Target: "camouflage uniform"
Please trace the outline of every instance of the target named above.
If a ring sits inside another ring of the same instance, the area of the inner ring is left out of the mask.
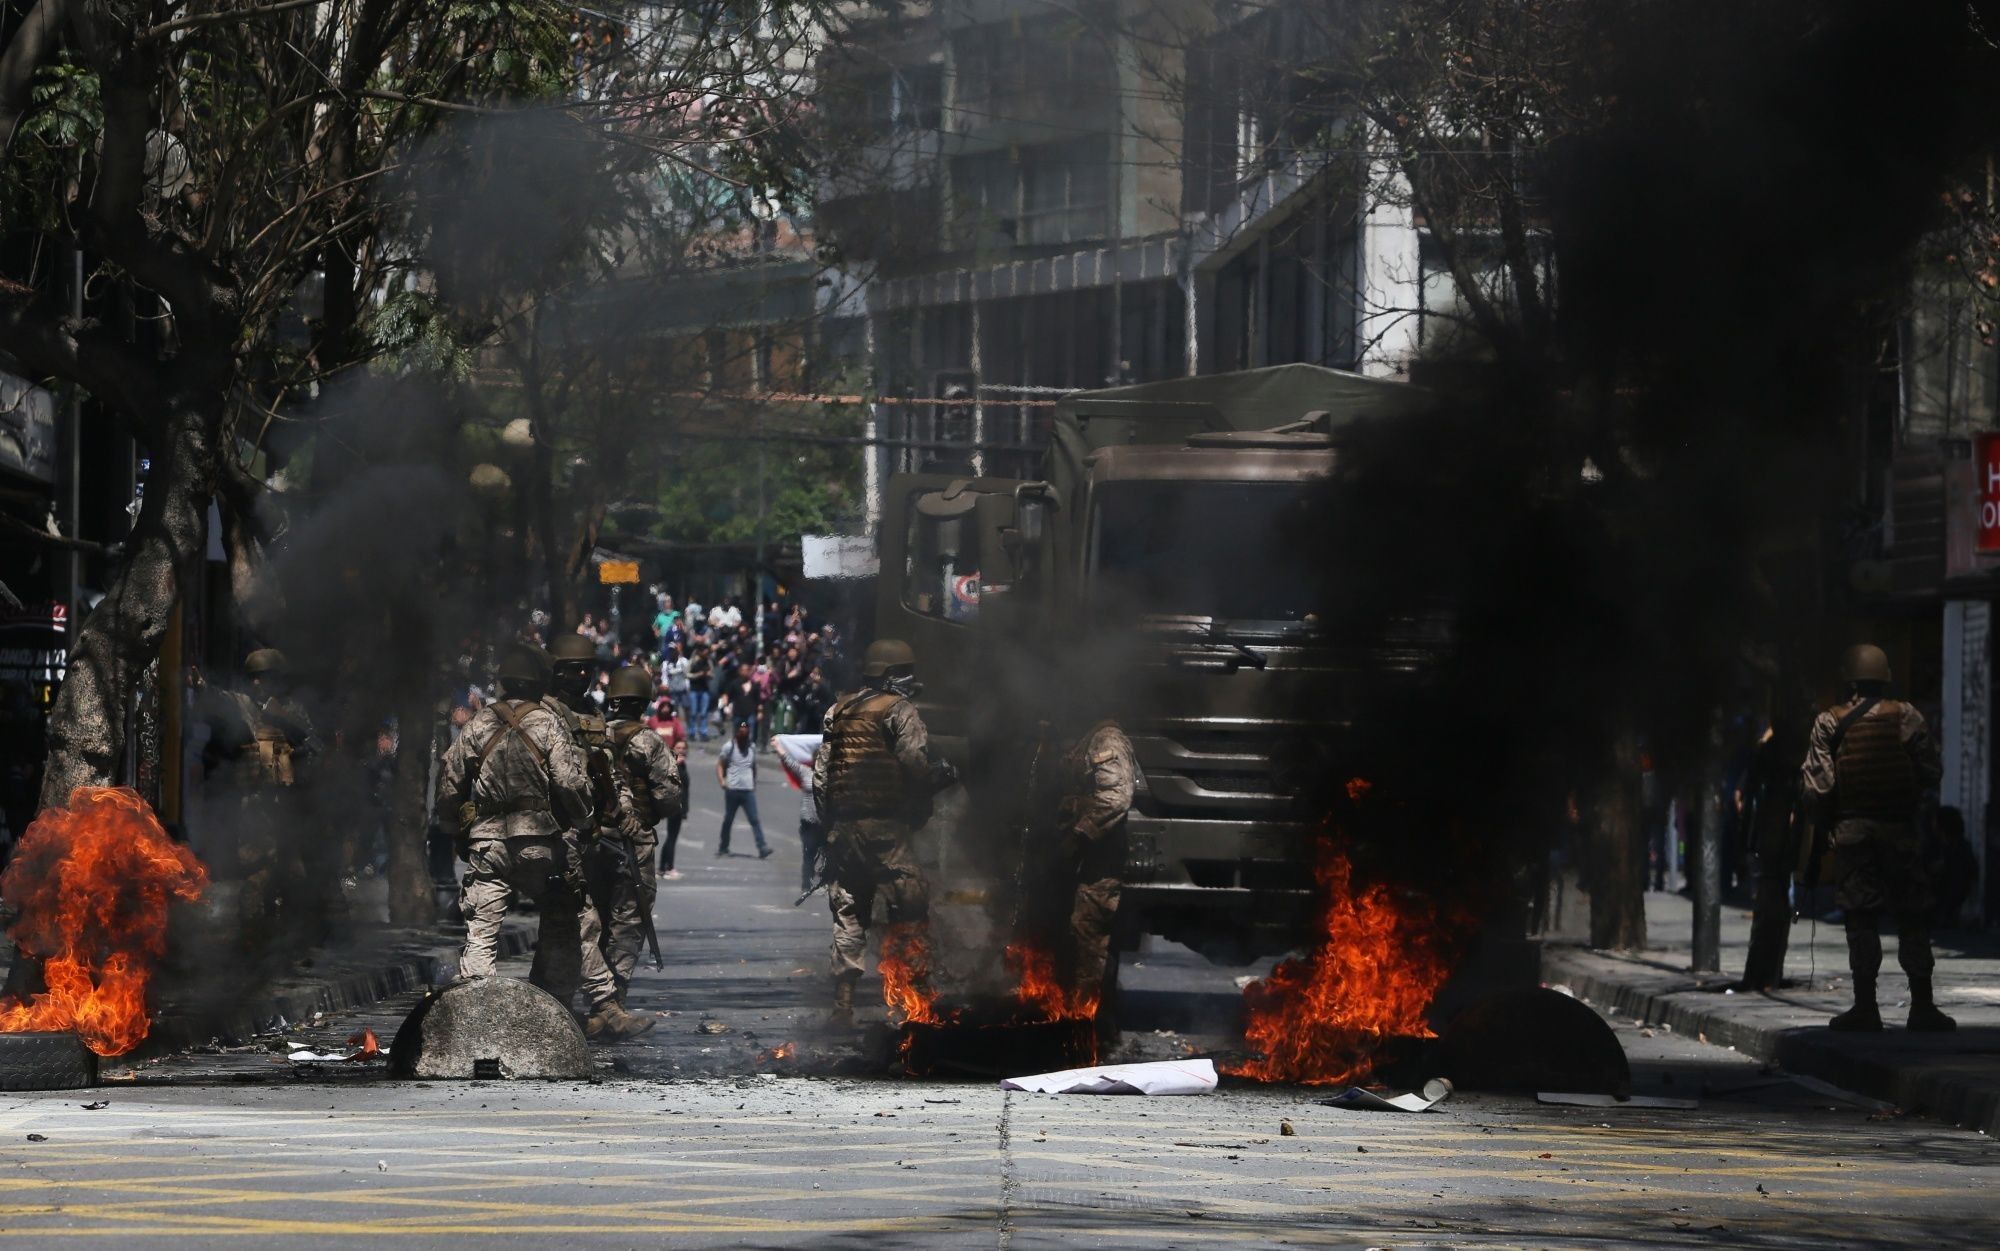
[[[1909,703],[1885,698],[1847,727],[1835,756],[1831,750],[1836,728],[1862,701],[1852,698],[1816,718],[1802,772],[1803,786],[1831,831],[1827,853],[1838,902],[1843,909],[1858,1002],[1873,1003],[1874,987],[1881,961],[1880,920],[1885,912],[1897,919],[1899,962],[1914,984],[1921,981],[1926,1001],[1933,960],[1929,937],[1934,894],[1915,824],[1921,790],[1935,786],[1941,777],[1940,752],[1920,712]]]
[[[618,998],[619,987],[605,956],[607,918],[615,906],[620,884],[629,878],[629,869],[620,862],[620,850],[630,850],[632,802],[630,792],[612,761],[605,721],[592,705],[579,712],[554,693],[544,697],[543,706],[560,718],[583,759],[595,807],[595,818],[582,849],[584,890],[579,921],[583,991],[587,1003],[593,1007]]]
[[[867,931],[877,893],[882,894],[891,924],[925,920],[929,894],[910,848],[911,835],[923,822],[934,776],[926,729],[913,703],[893,691],[865,688],[837,702],[825,715],[823,747],[816,760],[812,784],[815,803],[827,832],[827,882],[833,922],[830,967],[837,984],[850,984],[863,973]]]
[[[1096,724],[1071,747],[1062,760],[1063,797],[1058,814],[1065,859],[1073,858],[1077,873],[1070,923],[1074,954],[1073,988],[1078,997],[1100,997],[1109,963],[1110,944],[1121,893],[1121,877],[1126,857],[1126,820],[1132,807],[1138,770],[1131,742],[1115,722],[1107,720]]]
[[[609,938],[605,955],[614,979],[621,988],[628,984],[645,944],[643,918],[651,912],[657,893],[657,822],[681,806],[683,789],[677,760],[663,738],[640,721],[609,721],[607,728],[614,763],[631,796],[638,833],[629,841],[637,876],[617,894],[608,920]]]
[[[589,827],[592,817],[590,782],[581,756],[563,723],[541,703],[510,699],[482,708],[444,755],[437,796],[439,813],[458,813],[467,864],[460,903],[468,927],[458,966],[461,977],[491,976],[495,971],[498,932],[515,897],[531,901],[541,917],[530,981],[567,1004],[579,986],[582,945],[578,930],[581,872],[578,843],[568,831]]]

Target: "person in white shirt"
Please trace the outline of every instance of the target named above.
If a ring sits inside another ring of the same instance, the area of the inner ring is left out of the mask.
[[[812,779],[816,756],[823,740],[823,733],[773,735],[771,742],[788,778],[802,793],[799,821],[799,833],[802,847],[801,894],[809,892],[816,886],[814,869],[824,838],[812,790]]]
[[[718,783],[724,790],[725,810],[715,855],[720,857],[729,855],[729,838],[736,814],[740,809],[747,817],[761,860],[773,854],[761,827],[755,793],[756,749],[751,740],[749,723],[738,721],[733,737],[718,756],[716,767]]]

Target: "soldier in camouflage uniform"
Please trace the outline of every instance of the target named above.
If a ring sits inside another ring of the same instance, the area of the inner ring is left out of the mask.
[[[323,939],[327,915],[319,892],[328,884],[309,880],[297,836],[302,833],[303,791],[310,761],[322,751],[305,708],[291,696],[287,658],[275,648],[251,651],[243,663],[249,691],[217,691],[203,699],[213,726],[212,750],[229,763],[223,773],[236,793],[234,867],[241,879],[238,907],[241,940],[247,950],[264,950],[277,939],[281,924],[293,931],[292,938],[309,944]]]
[[[635,879],[630,864],[630,846],[639,834],[631,794],[613,762],[605,719],[587,695],[597,663],[594,644],[574,632],[557,636],[549,648],[553,669],[552,692],[542,703],[562,719],[582,755],[592,787],[595,819],[583,838],[585,895],[579,920],[583,989],[592,1009],[584,1025],[588,1036],[629,1037],[652,1028],[656,1021],[627,1014],[619,1002],[619,987],[604,956],[605,917],[613,911],[622,885]]]
[[[1914,1031],[1949,1031],[1956,1023],[1935,1007],[1932,979],[1933,959],[1929,936],[1934,895],[1915,824],[1922,792],[1941,778],[1940,754],[1920,712],[1905,702],[1884,698],[1891,675],[1886,655],[1876,646],[1850,648],[1842,665],[1848,693],[1841,705],[1821,713],[1813,726],[1801,777],[1819,827],[1831,831],[1827,853],[1845,921],[1856,1004],[1829,1022],[1833,1029],[1871,1031],[1883,1029],[1875,994],[1882,956],[1880,926],[1885,911],[1897,919],[1899,961],[1909,980],[1912,1001],[1906,1027]]]
[[[853,989],[863,971],[867,929],[878,892],[885,900],[890,924],[921,923],[928,918],[928,892],[910,847],[911,836],[925,822],[933,795],[956,778],[953,769],[931,752],[926,728],[911,699],[922,689],[915,679],[913,650],[900,640],[881,640],[871,645],[865,656],[862,688],[835,703],[824,718],[824,740],[813,771],[813,795],[826,836],[828,893],[834,923],[830,961],[835,993],[830,1025],[843,1028],[853,1023]]]
[[[1058,851],[1061,862],[1073,870],[1074,891],[1070,922],[1073,955],[1072,992],[1077,1000],[1096,1005],[1103,995],[1126,855],[1126,821],[1133,805],[1138,769],[1131,742],[1114,720],[1103,720],[1090,727],[1065,753],[1060,766],[1063,792],[1057,816]]]
[[[541,703],[548,679],[548,661],[539,649],[517,645],[504,656],[498,669],[503,697],[479,711],[444,755],[437,793],[439,820],[457,823],[457,852],[468,864],[460,900],[468,931],[459,961],[460,978],[493,976],[499,930],[514,899],[524,899],[538,909],[540,923],[530,981],[567,1005],[579,984],[581,943],[577,928],[581,895],[581,863],[574,830],[588,828],[592,819],[590,786],[582,757],[564,724]]]
[[[646,940],[644,918],[650,916],[657,893],[657,821],[680,807],[682,786],[675,756],[662,737],[641,720],[654,692],[654,682],[643,668],[629,667],[613,675],[607,694],[607,730],[614,764],[631,795],[639,832],[630,844],[634,877],[621,885],[605,923],[607,937],[603,953],[616,983],[621,1006]]]

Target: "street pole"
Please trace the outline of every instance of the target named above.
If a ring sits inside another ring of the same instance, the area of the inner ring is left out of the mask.
[[[752,572],[751,610],[755,622],[754,633],[757,654],[761,655],[764,650],[764,617],[761,600],[761,583],[765,546],[766,500],[766,443],[762,438],[763,410],[760,404],[755,421],[759,438],[757,444],[757,512],[755,554],[755,562]]]
[[[1722,860],[1722,827],[1724,819],[1723,713],[1719,707],[1712,715],[1697,824],[1696,875],[1694,897],[1692,972],[1720,972],[1720,939]]]

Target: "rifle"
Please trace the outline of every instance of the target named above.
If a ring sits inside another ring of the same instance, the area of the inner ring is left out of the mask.
[[[664,970],[664,963],[655,925],[651,913],[650,900],[639,910],[643,933],[657,970]]]
[[[635,885],[642,880],[633,848],[624,837],[604,833],[593,839],[589,851],[597,863],[609,871],[599,876],[599,893],[608,900],[622,881],[629,881]],[[657,970],[664,970],[663,956],[649,905],[639,908],[639,916],[642,932]]]
[[[816,852],[811,871],[811,885],[795,899],[794,908],[799,907],[814,894],[829,885],[828,878],[830,859],[827,845],[823,840]]]

